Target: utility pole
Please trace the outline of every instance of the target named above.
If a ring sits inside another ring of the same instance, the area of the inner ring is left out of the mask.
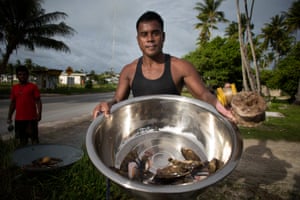
[[[116,24],[115,26],[116,20],[116,5],[115,0],[113,2],[113,28],[112,32],[113,30],[112,37],[112,51],[111,62],[110,67],[112,72],[114,67],[113,67],[115,56],[115,40]]]

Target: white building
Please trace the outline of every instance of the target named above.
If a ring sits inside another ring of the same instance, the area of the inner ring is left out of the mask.
[[[84,85],[86,80],[86,74],[84,73],[71,73],[70,75],[66,74],[68,73],[62,72],[59,77],[59,83],[62,84],[71,86],[72,85]]]
[[[45,68],[47,69],[36,69],[31,72],[34,74],[34,79],[36,83],[40,89],[53,89],[57,88],[58,83],[58,78],[62,71],[63,70],[53,69],[49,69]]]

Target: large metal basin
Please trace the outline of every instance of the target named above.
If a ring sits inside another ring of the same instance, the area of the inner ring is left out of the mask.
[[[243,144],[238,131],[222,116],[210,105],[204,102],[198,100],[180,96],[166,95],[155,96],[157,95],[133,98],[122,102],[113,106],[110,117],[100,116],[92,122],[87,132],[86,141],[87,151],[90,158],[97,169],[108,178],[122,187],[139,199],[190,199],[194,198],[206,188],[221,180],[231,173],[237,165],[242,153],[242,148]],[[137,148],[139,155],[150,149],[156,153],[157,165],[163,165],[159,161],[163,157],[171,156],[180,159],[181,157],[180,151],[181,147],[187,147],[192,149],[200,156],[202,160],[209,160],[216,158],[224,162],[224,166],[215,173],[203,180],[198,182],[175,185],[159,185],[145,184],[141,182],[133,181],[113,171],[110,167],[118,167],[124,158],[133,148]]]

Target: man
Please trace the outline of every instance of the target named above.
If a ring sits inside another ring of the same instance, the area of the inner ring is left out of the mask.
[[[42,107],[40,96],[40,92],[38,88],[34,83],[28,82],[29,77],[29,73],[28,69],[24,66],[20,66],[16,68],[16,75],[19,81],[19,83],[13,86],[11,92],[10,98],[11,100],[8,113],[7,123],[10,124],[12,123],[12,118],[14,111],[16,111],[15,116],[15,138],[19,139],[21,146],[28,144],[28,138],[32,139],[31,140],[32,144],[36,144],[39,143],[38,132],[38,123],[41,119]]]
[[[131,63],[126,65],[121,71],[118,86],[114,96],[111,101],[99,103],[93,110],[93,117],[96,118],[99,113],[103,113],[105,116],[109,115],[110,111],[112,105],[128,98],[131,89],[134,97],[145,95],[170,94],[180,95],[184,85],[194,97],[207,102],[212,105],[222,114],[230,120],[235,120],[230,110],[226,110],[217,99],[205,86],[198,73],[192,64],[188,62],[162,52],[163,46],[165,39],[164,24],[162,19],[159,14],[151,11],[148,11],[141,16],[136,23],[137,37],[138,44],[143,54],[141,58],[135,60]]]

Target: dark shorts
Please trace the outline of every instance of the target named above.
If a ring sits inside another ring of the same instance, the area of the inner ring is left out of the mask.
[[[23,145],[28,143],[28,139],[30,138],[32,143],[39,143],[38,132],[38,121],[36,120],[15,120],[15,137],[16,139],[20,139],[20,143],[23,144]]]

